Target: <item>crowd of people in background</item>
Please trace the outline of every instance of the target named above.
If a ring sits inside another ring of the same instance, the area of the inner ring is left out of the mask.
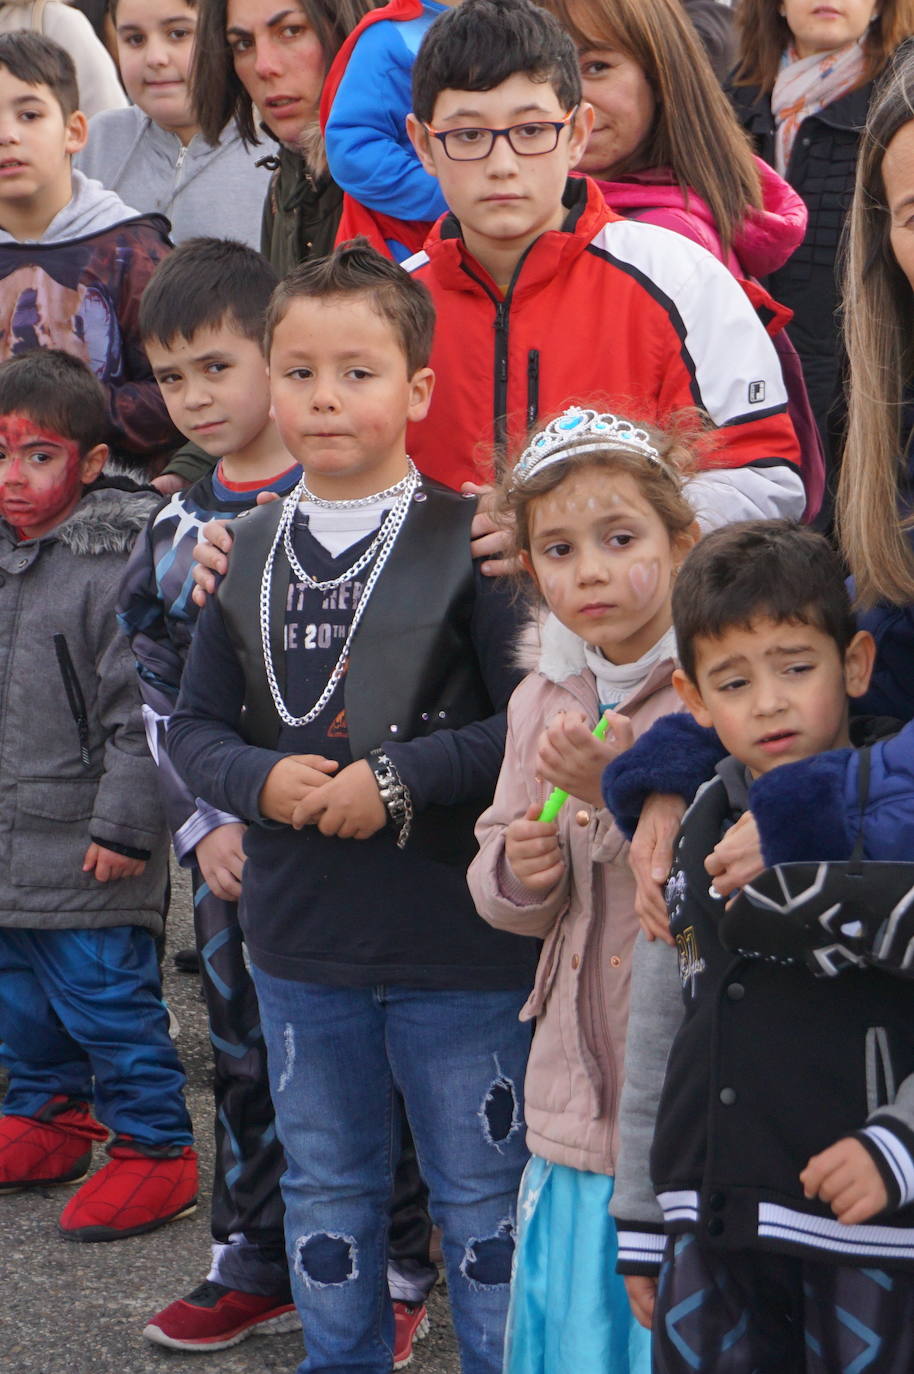
[[[914,0],[203,0],[4,0],[0,5],[0,795],[0,1193],[68,1185],[58,1229],[70,1242],[120,1241],[211,1207],[212,1258],[200,1283],[147,1318],[147,1340],[200,1356],[301,1326],[304,1374],[386,1374],[409,1363],[430,1322],[426,1301],[443,1267],[463,1374],[909,1373],[914,1366],[914,882],[914,515]],[[176,966],[201,983],[214,1054],[215,1175],[205,1197],[161,980]],[[170,861],[190,870],[196,949],[174,951],[167,920]]]

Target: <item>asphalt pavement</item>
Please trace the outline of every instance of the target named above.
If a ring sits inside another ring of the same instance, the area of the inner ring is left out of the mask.
[[[0,1374],[253,1374],[293,1374],[303,1356],[301,1333],[250,1339],[229,1350],[203,1355],[168,1351],[142,1338],[141,1331],[150,1316],[206,1278],[210,1244],[208,1200],[212,1168],[212,1130],[211,1063],[204,1008],[196,977],[173,972],[170,952],[193,944],[187,876],[178,870],[175,880],[166,962],[166,997],[180,1025],[177,1043],[188,1078],[188,1102],[193,1117],[201,1161],[201,1203],[192,1217],[176,1221],[149,1235],[111,1243],[82,1244],[63,1240],[56,1228],[56,1219],[72,1192],[68,1187],[0,1196]],[[410,1374],[458,1374],[459,1366],[443,1282],[435,1291],[430,1302],[431,1332],[417,1347]],[[94,1163],[100,1168],[106,1157],[97,1148]]]

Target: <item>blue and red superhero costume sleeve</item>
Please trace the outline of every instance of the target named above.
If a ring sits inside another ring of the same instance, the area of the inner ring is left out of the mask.
[[[443,7],[431,0],[391,0],[387,5],[367,13],[342,45],[324,81],[320,106],[320,120],[331,174],[344,193],[343,211],[337,235],[338,243],[362,234],[382,253],[400,262],[421,249],[430,226],[447,208],[437,181],[423,170],[406,135],[405,120],[411,108],[411,76],[413,63],[424,33]]]

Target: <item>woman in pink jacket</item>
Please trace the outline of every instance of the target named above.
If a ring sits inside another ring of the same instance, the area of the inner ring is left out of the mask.
[[[584,98],[595,108],[594,130],[577,170],[598,180],[608,204],[620,214],[668,227],[700,243],[740,277],[765,276],[787,260],[803,238],[808,214],[800,195],[753,153],[679,0],[543,0],[578,46]]]
[[[572,408],[533,439],[505,483],[501,503],[512,518],[519,557],[549,611],[539,633],[538,667],[518,687],[509,704],[506,754],[494,801],[476,826],[481,851],[469,869],[469,885],[481,916],[497,927],[544,940],[534,990],[521,1015],[537,1022],[525,1084],[527,1141],[532,1153],[519,1196],[516,1259],[506,1345],[505,1374],[549,1374],[572,1367],[579,1374],[648,1374],[649,1336],[634,1323],[615,1265],[616,1235],[607,1207],[612,1190],[632,948],[637,928],[627,846],[600,798],[601,769],[659,716],[679,708],[670,683],[675,654],[670,608],[671,581],[697,534],[693,513],[682,491],[682,471],[695,462],[683,440],[637,427],[620,417]],[[538,819],[550,786],[560,786],[571,798],[553,822]],[[590,732],[604,715],[610,727],[605,741]]]
[[[541,0],[570,34],[578,49],[583,95],[596,111],[593,132],[577,170],[597,180],[610,207],[619,214],[673,229],[703,246],[740,278],[763,314],[779,355],[789,398],[790,415],[808,461],[806,518],[812,519],[819,508],[824,487],[824,454],[795,348],[782,329],[791,312],[776,305],[754,281],[782,267],[804,238],[808,209],[798,193],[765,162],[753,156],[748,140],[719,84],[706,53],[679,0]]]

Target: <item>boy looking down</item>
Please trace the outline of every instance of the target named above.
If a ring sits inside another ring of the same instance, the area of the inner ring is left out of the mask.
[[[673,680],[698,724],[714,728],[728,754],[685,815],[666,892],[673,946],[639,937],[621,1114],[621,1154],[612,1209],[619,1226],[620,1260],[635,1313],[654,1330],[655,1368],[663,1374],[709,1374],[713,1371],[864,1369],[905,1374],[913,1361],[914,1196],[914,1042],[908,982],[873,968],[851,967],[832,978],[817,978],[803,965],[726,949],[719,934],[724,902],[709,884],[706,859],[774,771],[849,745],[849,699],[864,695],[873,666],[872,636],[856,631],[839,560],[821,536],[784,522],[756,522],[711,532],[688,557],[674,587],[673,614],[682,665]],[[608,803],[626,812],[612,765],[604,789]],[[650,733],[640,741],[639,769],[651,773]]]

